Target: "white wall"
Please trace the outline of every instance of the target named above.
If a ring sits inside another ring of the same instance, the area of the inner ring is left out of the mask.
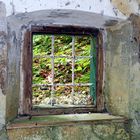
[[[24,12],[28,12],[45,9],[74,9],[88,11],[92,12],[99,13],[110,16],[122,18],[125,18],[125,16],[115,8],[114,7],[110,2],[110,0],[0,0],[3,1],[5,3],[7,11],[6,15],[9,16],[9,15]]]

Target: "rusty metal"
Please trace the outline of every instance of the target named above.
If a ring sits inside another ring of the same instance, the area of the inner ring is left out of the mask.
[[[32,84],[32,87],[42,87],[40,86],[44,87],[51,86],[57,87],[55,86],[74,86],[72,87],[77,86],[91,86],[93,84],[91,83],[75,83],[65,84],[57,83],[55,84]]]
[[[73,58],[73,56],[63,55],[56,56],[52,55],[54,56],[50,55],[34,55],[33,58],[39,58],[37,59],[42,58],[55,58],[53,59],[58,58],[69,58],[69,59]],[[88,58],[92,58],[94,56],[76,56],[75,54],[75,59]]]

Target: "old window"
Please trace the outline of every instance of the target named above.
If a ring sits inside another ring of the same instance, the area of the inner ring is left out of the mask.
[[[29,44],[30,56],[28,56],[28,73],[31,73],[26,77],[28,82],[26,83],[27,87],[25,100],[27,101],[25,108],[25,112],[29,112],[33,115],[44,114],[52,114],[71,113],[94,112],[101,111],[103,108],[102,83],[103,71],[103,63],[102,44],[102,40],[98,30],[90,28],[90,29],[86,28],[66,26],[67,27],[38,27],[34,26],[28,34],[27,40],[26,40]],[[39,42],[31,42],[40,37],[49,43],[45,46],[39,46],[42,53],[40,55],[37,46]],[[35,97],[42,98],[42,100],[37,101]],[[80,44],[82,42],[86,43],[84,45]],[[37,94],[42,94],[41,97]]]

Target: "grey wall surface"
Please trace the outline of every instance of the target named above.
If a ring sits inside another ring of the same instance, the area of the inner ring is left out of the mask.
[[[132,139],[135,140],[139,140],[140,138],[140,130],[139,132],[140,126],[140,78],[140,26],[139,28],[140,22],[140,17],[136,15],[131,15],[131,17],[123,24],[118,26],[118,25],[107,29],[108,36],[107,37],[106,54],[105,83],[105,95],[107,107],[109,111],[110,112],[117,115],[122,115],[127,117],[132,120],[132,124],[131,128],[132,134]]]
[[[19,104],[19,100],[21,96],[22,86],[22,79],[21,58],[24,34],[25,30],[29,29],[33,25],[63,24],[76,24],[84,26],[89,26],[104,30],[106,34],[104,35],[105,41],[104,39],[105,47],[104,45],[105,59],[105,75],[104,88],[106,103],[106,107],[109,112],[116,115],[122,115],[127,117],[132,120],[132,129],[133,139],[139,140],[140,136],[140,131],[139,133],[140,125],[140,86],[140,35],[140,17],[137,15],[131,15],[131,17],[123,22],[118,19],[114,19],[100,15],[95,15],[90,13],[86,13],[85,16],[89,16],[90,18],[85,20],[81,19],[80,15],[78,18],[71,19],[75,14],[70,17],[68,17],[72,14],[63,14],[68,15],[62,18],[60,13],[58,11],[58,17],[54,19],[53,14],[52,17],[47,18],[44,16],[49,16],[50,13],[45,11],[40,11],[29,13],[25,13],[6,17],[6,11],[4,3],[0,2],[0,129],[2,129],[8,119],[9,121],[17,116]],[[107,22],[111,20],[118,20],[117,24],[108,26],[105,26]],[[95,18],[97,19],[95,23]],[[82,15],[84,16],[84,12]]]

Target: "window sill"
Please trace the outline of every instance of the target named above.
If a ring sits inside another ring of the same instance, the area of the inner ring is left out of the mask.
[[[34,116],[30,118],[28,117],[21,117],[17,119],[15,119],[12,123],[7,126],[7,129],[11,129],[26,128],[40,127],[51,126],[64,126],[69,125],[88,124],[92,124],[109,123],[116,123],[127,122],[127,119],[123,117],[110,115],[106,113],[92,113],[88,114],[73,114],[57,115],[39,116]]]

